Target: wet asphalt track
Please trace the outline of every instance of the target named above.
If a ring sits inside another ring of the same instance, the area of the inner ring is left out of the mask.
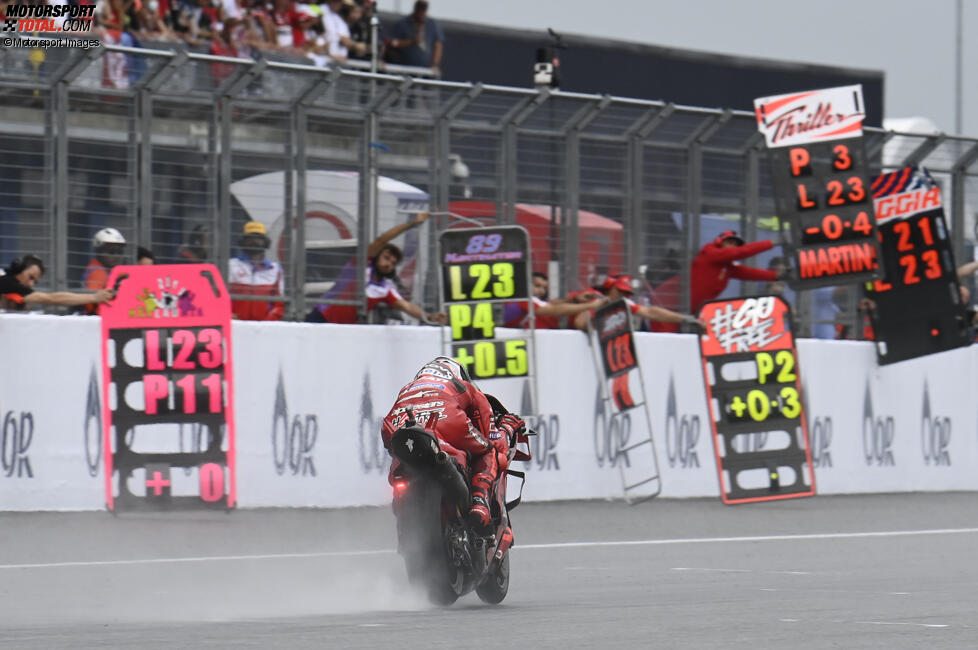
[[[499,636],[524,648],[978,648],[978,495],[971,493],[829,497],[729,507],[712,500],[655,501],[632,508],[616,502],[526,504],[513,513],[517,537],[510,594],[500,607],[482,606],[473,593],[448,610],[433,609],[407,588],[400,558],[393,553],[393,520],[388,509],[241,511],[230,514],[110,515],[103,513],[0,514],[0,648],[482,648],[497,644],[462,639]]]

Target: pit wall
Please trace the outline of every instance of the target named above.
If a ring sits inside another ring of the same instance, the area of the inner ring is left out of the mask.
[[[437,328],[234,322],[233,327],[239,507],[336,507],[388,504],[387,456],[379,440],[379,424],[400,388],[423,362],[440,352],[440,336]],[[978,489],[978,359],[975,346],[879,368],[869,343],[799,340],[799,361],[816,472],[816,491],[821,494]],[[99,322],[98,318],[9,315],[0,318],[0,510],[91,510],[104,508]],[[580,332],[546,330],[536,335],[540,407],[528,420],[540,432],[533,442],[534,460],[516,467],[527,471],[524,501],[618,498],[622,495],[619,465],[627,459],[613,455],[619,441],[636,441],[648,428],[643,409],[615,415],[598,398],[598,385],[590,348]],[[662,497],[717,497],[719,488],[697,341],[692,335],[640,334],[636,336],[662,481]],[[504,378],[479,383],[515,411],[527,412],[531,404],[526,379]],[[193,427],[173,427],[163,444],[173,450],[192,448]],[[652,467],[648,445],[628,454],[629,471]],[[761,448],[770,441],[755,433],[745,444]],[[637,400],[641,385],[634,376],[630,387]]]

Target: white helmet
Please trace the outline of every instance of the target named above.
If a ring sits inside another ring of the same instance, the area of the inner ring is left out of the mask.
[[[93,247],[98,248],[107,244],[125,244],[126,241],[122,234],[115,228],[107,227],[100,230],[94,235],[93,242]]]
[[[468,382],[471,382],[471,378],[465,368],[455,359],[443,356],[439,356],[434,359],[423,366],[416,375],[415,379],[419,378],[424,375],[433,376],[450,380],[454,378]]]

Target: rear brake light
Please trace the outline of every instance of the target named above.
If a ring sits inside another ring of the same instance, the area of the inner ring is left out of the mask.
[[[407,481],[401,480],[396,480],[393,485],[395,494],[401,494],[407,489],[408,485]]]

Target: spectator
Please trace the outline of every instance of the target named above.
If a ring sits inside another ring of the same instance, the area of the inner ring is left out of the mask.
[[[434,19],[427,17],[428,4],[427,0],[416,0],[413,13],[396,22],[393,26],[389,45],[391,49],[391,63],[430,68],[436,76],[440,74],[440,68],[443,56],[444,37],[441,28]]]
[[[787,285],[785,281],[780,279],[767,282],[761,289],[761,294],[768,295],[778,296],[787,300],[786,295]],[[768,269],[776,273],[778,278],[783,278],[787,272],[787,266],[783,257],[779,256],[775,256],[768,262]]]
[[[856,311],[857,316],[855,320],[857,329],[862,324],[861,340],[875,340],[875,333],[873,327],[873,322],[878,319],[876,302],[869,298],[863,297],[858,300]],[[851,325],[839,322],[836,326],[836,338],[845,340],[858,338]],[[841,287],[837,287],[833,294],[833,298],[838,301],[846,297],[845,291],[838,291]]]
[[[961,305],[964,315],[965,322],[972,331],[971,338],[975,339],[974,331],[978,323],[978,311],[971,303],[971,292],[965,285],[959,285],[959,289],[961,301]]]
[[[317,41],[309,56],[320,66],[328,65],[330,60],[341,63],[346,61],[352,53],[362,57],[367,51],[367,46],[363,43],[356,42],[352,39],[348,22],[346,18],[350,12],[350,6],[343,0],[325,0],[326,5],[321,20],[323,34]],[[353,0],[347,0],[351,5]],[[359,7],[353,6],[359,12]]]
[[[397,264],[403,259],[402,250],[391,241],[411,228],[421,226],[427,219],[430,213],[420,212],[412,220],[395,226],[383,233],[367,247],[368,260],[365,277],[368,315],[382,303],[424,322],[431,321],[443,324],[448,320],[444,313],[429,314],[424,312],[421,307],[405,300],[395,286]],[[316,306],[307,316],[306,322],[357,323],[357,307],[351,304],[329,304],[325,302]],[[323,296],[324,300],[336,300],[353,301],[357,299],[355,275],[357,266],[354,259],[343,267],[334,286]]]
[[[546,300],[549,290],[549,280],[546,274],[539,272],[533,272],[533,294],[532,299],[534,304],[535,324],[535,329],[556,329],[560,327],[560,317],[571,317],[583,312],[597,308],[607,300],[603,296],[593,297],[589,301],[573,302],[566,299]],[[529,318],[529,306],[528,301],[506,303],[503,308],[503,314],[504,326],[511,327],[526,328],[530,327]]]
[[[266,258],[265,251],[271,246],[265,225],[256,221],[245,223],[239,245],[241,256],[230,259],[230,293],[240,295],[274,297],[284,297],[284,273],[281,265]],[[282,319],[284,312],[284,303],[280,301],[242,300],[232,300],[232,313],[236,319],[262,321]]]
[[[112,268],[121,263],[125,253],[126,240],[117,229],[109,227],[98,230],[93,239],[94,256],[86,268],[82,277],[82,283],[85,288],[91,290],[97,290],[106,288],[109,275]],[[94,309],[90,309],[90,313],[94,313]]]
[[[361,4],[344,2],[342,15],[346,20],[349,27],[350,37],[354,43],[363,44],[364,48],[350,48],[350,58],[370,60],[371,56],[372,36],[371,20],[375,13],[375,0],[364,0]],[[379,33],[382,25],[378,24]],[[379,41],[383,41],[383,37],[379,37]]]
[[[49,293],[37,291],[33,288],[43,275],[45,268],[40,258],[32,255],[26,255],[10,263],[4,274],[0,274],[0,311],[25,311],[28,304],[73,306],[93,305],[106,302],[114,297],[114,292],[104,288],[92,293],[57,292]]]
[[[137,14],[138,18],[137,24],[141,37],[153,40],[175,40],[176,36],[163,19],[158,10],[158,0],[151,0],[151,2],[144,4]]]
[[[206,263],[208,258],[207,245],[207,228],[202,224],[197,224],[192,229],[187,239],[187,243],[178,250],[177,255],[181,263]]]
[[[221,56],[248,59],[252,58],[254,49],[259,49],[263,47],[263,41],[254,19],[249,13],[242,11],[240,17],[226,19],[220,32],[216,33],[211,43],[209,53],[216,56]],[[216,63],[211,63],[211,73],[215,80],[220,82],[228,78],[239,66],[228,63]]]
[[[316,17],[299,12],[293,0],[273,0],[273,4],[270,10],[263,10],[256,8],[255,12],[264,27],[266,38],[280,51],[301,56],[305,54],[304,49],[306,42],[306,30],[312,27],[316,21]]]
[[[136,265],[152,265],[156,263],[155,255],[147,248],[141,246],[137,248],[137,256]]]
[[[812,337],[822,339],[836,339],[836,325],[840,312],[840,308],[834,297],[838,287],[821,287],[812,290],[812,312],[813,316],[812,331]]]
[[[680,324],[696,326],[706,330],[706,323],[692,315],[683,315],[665,308],[653,305],[639,305],[632,300],[633,290],[631,277],[627,275],[622,275],[615,277],[609,277],[605,282],[602,289],[609,302],[624,299],[631,313],[636,316],[658,322],[675,324],[677,332]],[[587,330],[591,315],[590,312],[584,312],[575,317],[575,328]]]

